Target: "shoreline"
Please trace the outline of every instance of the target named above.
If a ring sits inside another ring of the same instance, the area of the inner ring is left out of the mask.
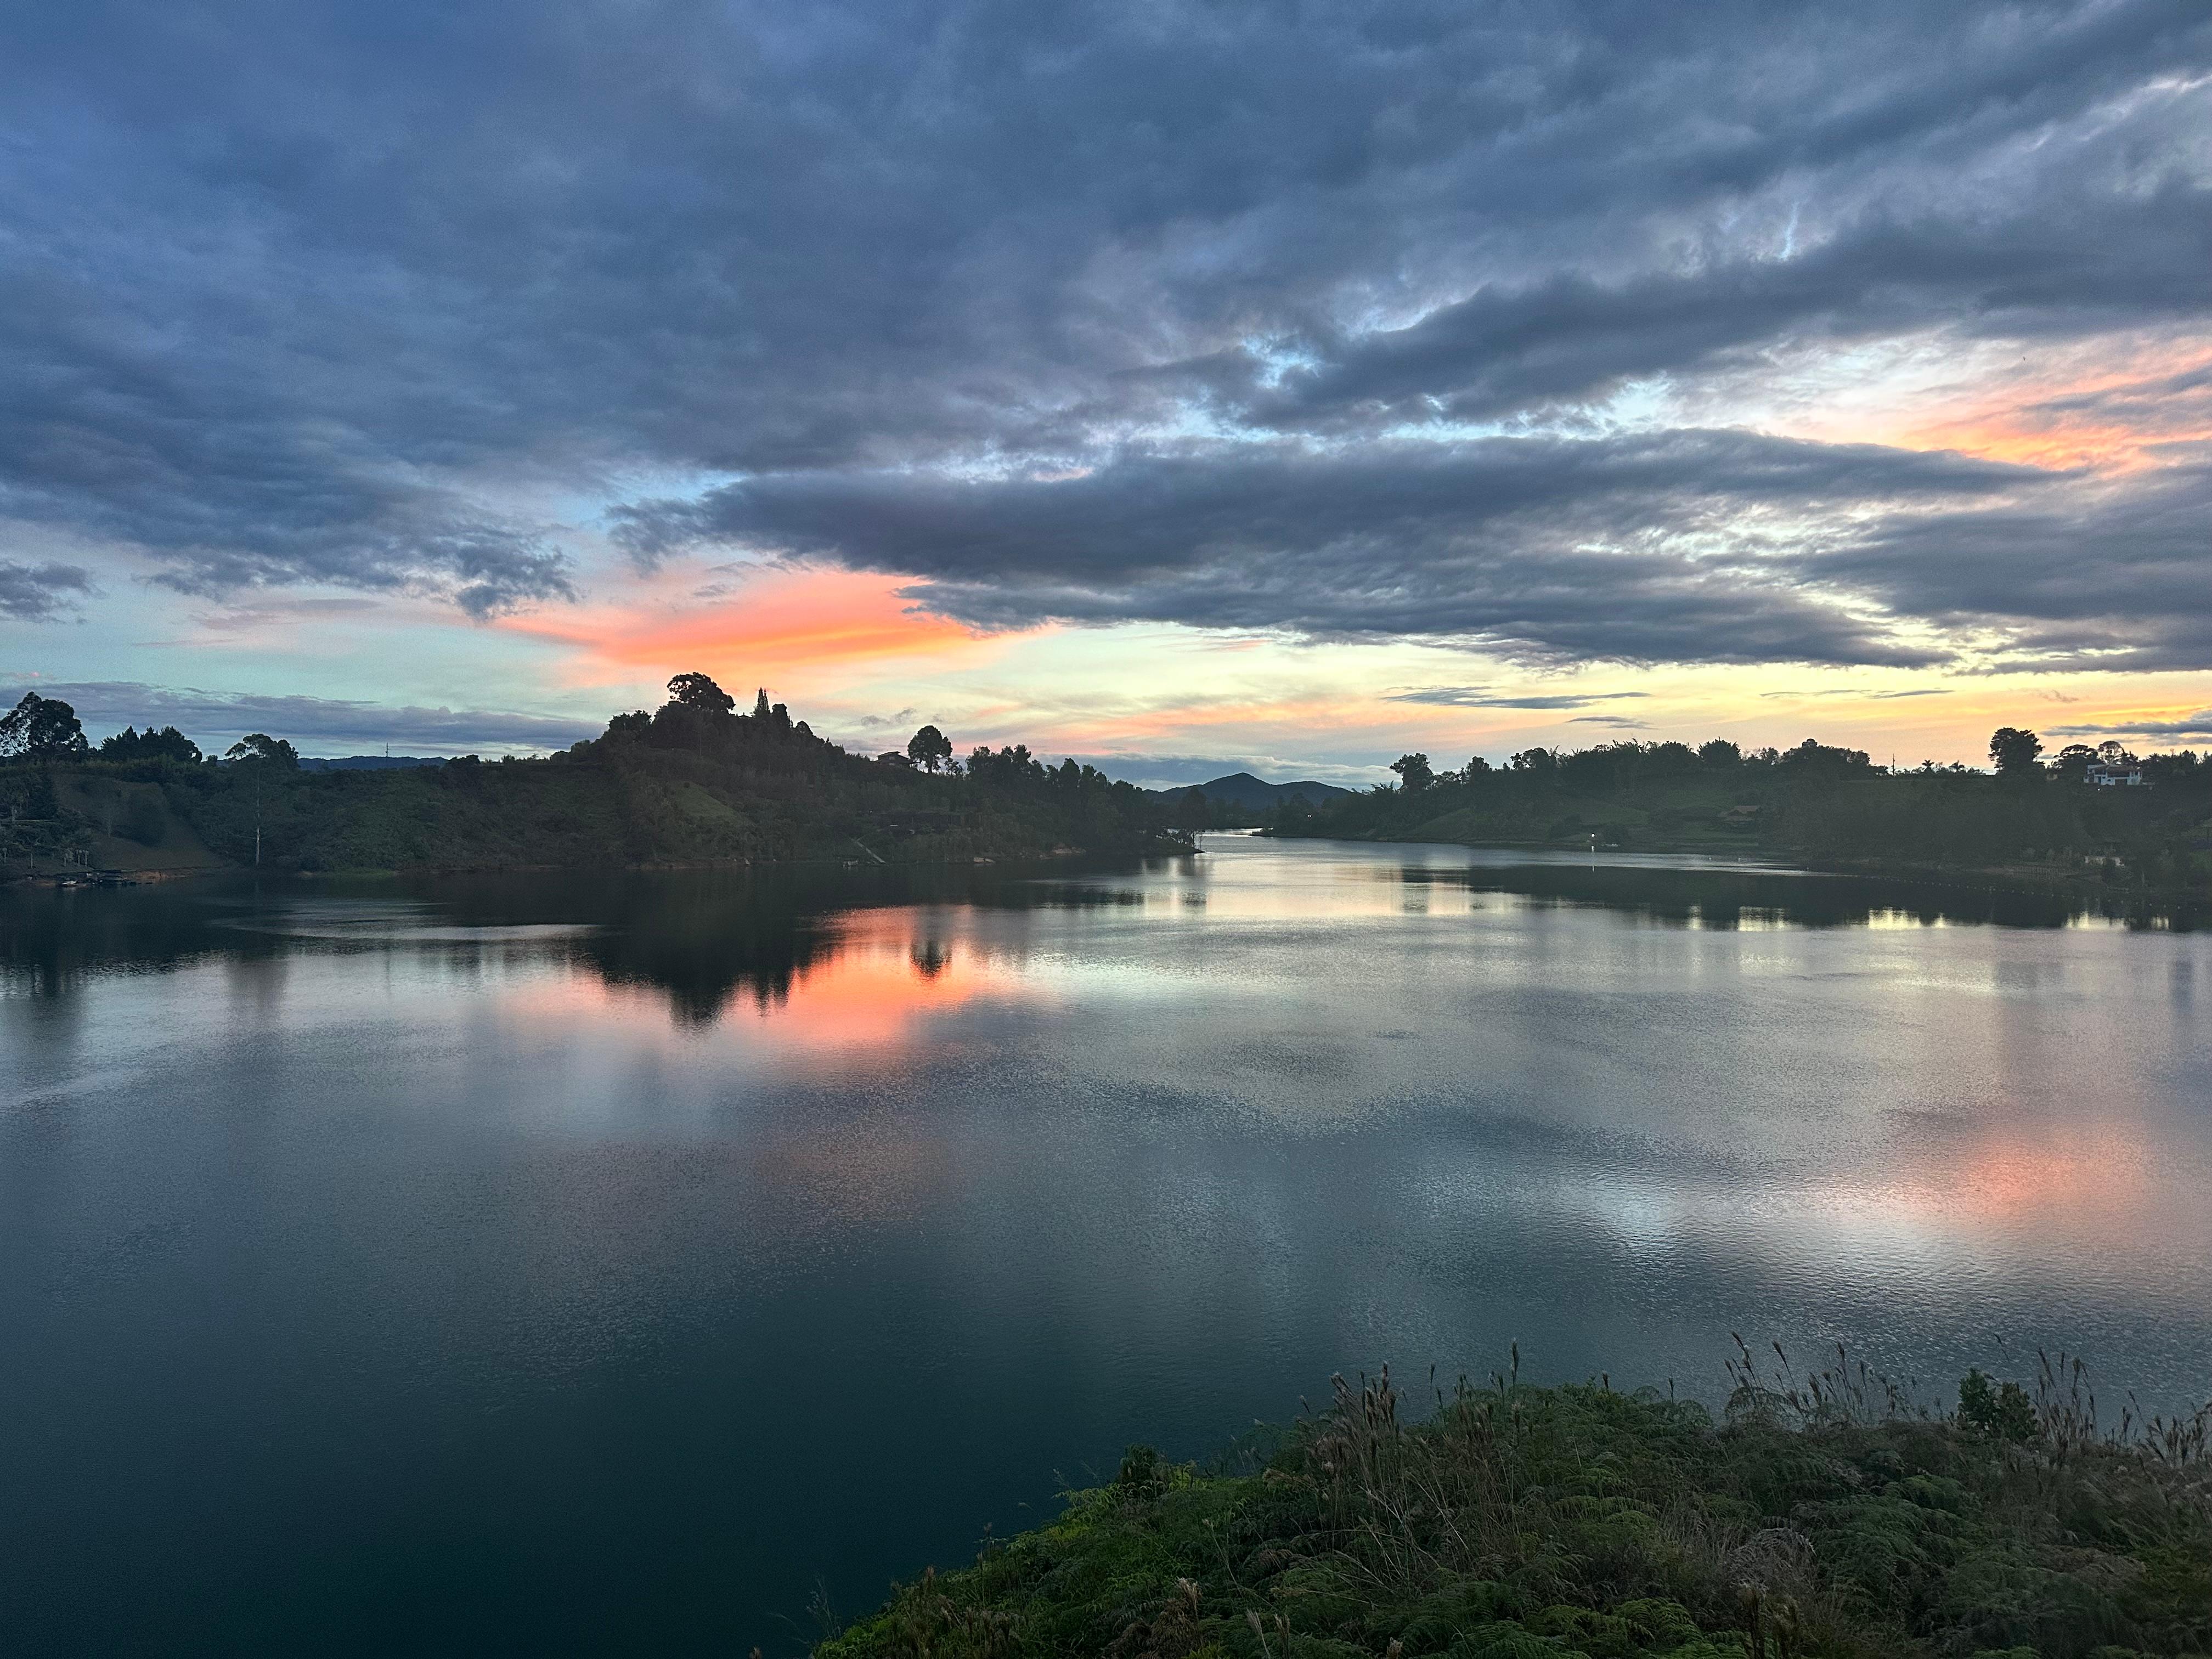
[[[1801,853],[1787,848],[1666,844],[1626,847],[1616,843],[1600,847],[1598,852],[1630,852],[1662,856],[1753,856],[1778,871],[1784,866],[1808,873],[1863,878],[1908,881],[1973,891],[2047,895],[2085,901],[2142,902],[2166,906],[2190,906],[2212,914],[2212,890],[2165,885],[2112,886],[2097,877],[2041,865],[1946,865],[1912,860],[1838,858]],[[1405,844],[1462,847],[1478,850],[1532,851],[1571,854],[1585,850],[1577,842],[1503,838],[1476,841],[1416,839]],[[1251,832],[1263,838],[1289,842],[1334,840],[1368,846],[1401,837],[1332,836],[1295,832],[1286,834],[1268,827],[1253,825]]]
[[[851,854],[825,854],[783,859],[744,857],[617,862],[474,862],[325,869],[286,869],[264,866],[262,875],[300,880],[390,879],[479,874],[543,873],[616,870],[626,872],[706,871],[811,866],[871,867]],[[1057,846],[1042,851],[923,859],[876,858],[876,868],[945,868],[1062,862],[1089,858],[1189,856],[1199,851],[1194,844],[1170,841],[1135,847],[1098,848]],[[33,887],[125,887],[179,880],[252,874],[254,866],[227,862],[222,865],[160,867],[110,872],[103,871],[40,871],[0,878],[0,890]]]

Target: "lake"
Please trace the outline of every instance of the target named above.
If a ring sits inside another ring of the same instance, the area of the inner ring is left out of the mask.
[[[0,1644],[8,1653],[787,1653],[927,1564],[964,1565],[983,1534],[1031,1525],[1138,1440],[1200,1458],[1357,1368],[1486,1374],[1518,1343],[1524,1376],[1670,1386],[1718,1403],[1732,1330],[1812,1359],[1836,1345],[1942,1392],[1972,1363],[2027,1376],[2039,1343],[2088,1353],[2110,1400],[2200,1398],[2212,1376],[2212,933],[2075,912],[2066,902],[1666,859],[1583,858],[1210,836],[1200,857],[1111,868],[619,872],[374,883],[228,881],[0,896]]]

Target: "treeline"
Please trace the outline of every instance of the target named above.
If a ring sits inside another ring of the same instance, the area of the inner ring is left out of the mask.
[[[1531,846],[1755,852],[1849,864],[2016,870],[2161,891],[2212,888],[2212,768],[2192,752],[2135,757],[2117,744],[2069,746],[2047,760],[2033,732],[2003,726],[1990,739],[1991,772],[1924,763],[1911,771],[1876,766],[1865,751],[1818,744],[1746,751],[1733,743],[1614,742],[1573,751],[1531,747],[1495,767],[1481,757],[1440,771],[1421,753],[1400,757],[1395,783],[1315,805],[1295,799],[1263,814],[1182,795],[1165,800],[1070,760],[1048,767],[1023,745],[974,748],[963,760],[937,727],[922,726],[902,749],[868,758],[823,739],[762,692],[748,714],[706,675],[681,674],[660,708],[617,714],[604,734],[545,760],[477,761],[394,771],[304,771],[291,742],[254,732],[215,759],[175,727],[125,729],[93,750],[69,704],[30,694],[0,719],[0,873],[161,856],[190,842],[204,859],[306,870],[850,859],[884,862],[1041,856],[1067,850],[1121,852],[1186,844],[1186,829],[1255,823],[1277,835]]]
[[[820,738],[763,693],[746,715],[705,675],[678,675],[663,708],[616,715],[603,735],[544,760],[455,760],[439,766],[388,771],[305,771],[289,741],[254,733],[211,764],[182,733],[124,733],[92,752],[70,711],[43,699],[18,727],[39,726],[36,741],[16,740],[0,769],[0,831],[16,856],[91,858],[112,835],[159,847],[178,822],[214,854],[232,862],[295,871],[657,864],[833,858],[878,861],[1026,858],[1078,851],[1132,852],[1184,845],[1143,792],[1072,761],[1048,768],[1023,746],[976,749],[961,763],[935,751],[925,765],[902,753],[869,759]],[[100,800],[131,802],[100,819]]]
[[[1926,763],[1911,770],[1875,766],[1865,752],[1808,741],[1793,749],[1746,751],[1723,738],[1705,744],[1615,742],[1575,751],[1530,748],[1496,768],[1478,756],[1460,769],[1437,771],[1424,754],[1406,755],[1393,765],[1400,781],[1316,807],[1293,802],[1266,816],[1261,827],[1276,835],[1510,845],[1757,852],[1850,862],[1946,867],[2021,866],[2126,886],[2199,889],[2212,885],[2212,769],[2191,751],[2136,758],[2115,745],[2069,748],[2046,765],[2033,733],[2007,727],[1996,735],[1993,772]]]

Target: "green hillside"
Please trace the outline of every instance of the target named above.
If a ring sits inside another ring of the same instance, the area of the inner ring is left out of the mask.
[[[1402,781],[1314,808],[1287,803],[1262,819],[1272,834],[1487,845],[1728,852],[1808,858],[1839,864],[2007,871],[2021,879],[2060,879],[2179,892],[2212,889],[2212,771],[2191,752],[2142,760],[2141,785],[2105,787],[2087,782],[2087,750],[2069,751],[2049,767],[2031,763],[1990,774],[1955,768],[1894,771],[1873,765],[1864,753],[1808,743],[1789,751],[1744,754],[1723,741],[1704,746],[1621,742],[1575,752],[1527,750],[1503,769],[1476,763],[1460,771],[1431,774],[1423,756],[1400,762]]]
[[[439,766],[388,770],[305,770],[282,739],[249,738],[224,764],[201,760],[185,738],[145,754],[143,742],[25,756],[0,767],[0,830],[15,874],[30,868],[188,869],[221,862],[280,870],[317,871],[646,865],[832,859],[872,862],[1021,858],[1188,847],[1157,801],[1073,761],[1047,768],[1022,746],[975,750],[963,763],[932,772],[900,757],[860,757],[817,737],[779,705],[739,716],[720,693],[695,692],[696,700],[615,718],[605,735],[544,760],[455,761]]]

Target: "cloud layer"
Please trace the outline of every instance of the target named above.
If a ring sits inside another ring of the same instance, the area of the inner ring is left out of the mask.
[[[92,589],[91,574],[82,567],[51,562],[35,566],[12,560],[0,559],[0,617],[30,621],[45,621],[75,614],[79,602]]]
[[[2134,722],[2067,725],[2051,727],[2052,734],[2060,737],[2101,738],[2119,736],[2170,742],[2212,740],[2212,708],[2175,719],[2148,719]]]
[[[961,478],[927,471],[785,473],[761,477],[691,500],[629,509],[623,532],[639,547],[734,540],[926,576],[911,594],[930,607],[988,628],[1047,621],[1176,621],[1229,629],[1288,628],[1317,638],[1445,636],[1530,658],[1725,662],[1786,660],[1921,665],[1942,659],[1936,648],[1897,641],[1841,598],[1812,589],[1792,556],[1809,525],[1832,536],[1831,514],[1978,502],[2040,487],[2029,470],[1947,454],[1796,442],[1735,432],[1676,432],[1642,436],[1376,441],[1328,453],[1269,446],[1115,454],[1073,476]]]
[[[1539,661],[2212,665],[2212,469],[2202,365],[2212,361],[2212,19],[2197,0],[1655,6],[1520,0],[1493,5],[720,4],[678,0],[144,7],[24,7],[0,29],[0,615],[60,617],[103,571],[8,557],[58,532],[196,594],[308,585],[441,595],[477,618],[574,597],[602,527],[641,565],[696,546],[738,546],[911,576],[915,603],[979,626],[1148,620],[1332,638],[1443,640]],[[2119,461],[2046,470],[1821,435],[1827,395],[1902,362],[2003,364],[1999,420],[2100,423]],[[2164,362],[2097,388],[2039,380],[2041,362]]]
[[[206,748],[218,750],[249,732],[260,731],[290,738],[307,753],[372,752],[387,744],[396,752],[458,752],[477,749],[550,750],[599,734],[601,724],[508,711],[386,707],[362,701],[297,696],[231,695],[130,682],[54,682],[41,680],[12,687],[10,699],[25,689],[69,702],[94,738],[128,725],[148,728],[173,725]]]

